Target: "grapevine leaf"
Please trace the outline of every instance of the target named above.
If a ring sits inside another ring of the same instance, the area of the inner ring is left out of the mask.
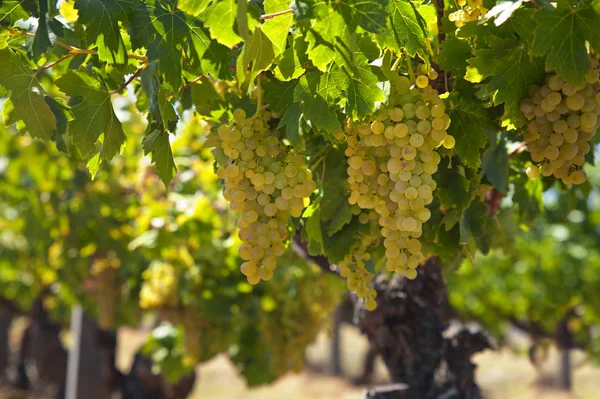
[[[543,191],[543,184],[541,179],[529,179],[525,174],[521,174],[510,180],[514,185],[513,203],[514,203],[518,206],[519,214],[524,222],[529,221],[533,221],[540,212],[543,211],[544,203],[542,195]]]
[[[288,33],[293,24],[293,14],[285,14],[277,17],[269,19],[263,24],[261,28],[263,32],[271,41],[273,45],[275,56],[279,56],[285,50],[288,37]],[[270,14],[283,11],[289,9],[290,5],[289,0],[266,0],[264,3],[264,7],[265,13]]]
[[[487,140],[486,130],[494,128],[489,110],[484,107],[481,101],[465,89],[463,92],[454,91],[448,98],[449,108],[447,112],[451,119],[451,123],[448,129],[448,134],[452,135],[456,141],[455,148],[456,152],[464,163],[471,167],[478,167],[481,161],[480,156],[480,149],[486,146]]]
[[[20,54],[8,49],[0,50],[0,86],[10,93],[7,100],[3,105],[4,122],[8,126],[18,122],[19,130],[25,130],[33,137],[48,141],[57,127],[57,122],[54,114],[46,102],[43,88],[34,77]]]
[[[491,98],[495,105],[504,104],[504,113],[502,119],[502,125],[510,129],[521,126],[526,122],[519,108],[520,102],[527,92],[529,86],[543,81],[545,74],[542,58],[536,57],[531,57],[524,45],[518,45],[515,41],[508,39],[504,40],[499,39],[491,42],[491,48],[474,52],[476,57],[468,61],[472,65],[467,68],[466,79],[473,82],[479,82],[492,75],[490,80],[482,85],[482,96]]]
[[[453,37],[454,38],[449,38],[442,42],[438,62],[439,67],[443,70],[455,72],[458,76],[463,76],[468,64],[466,60],[472,56],[472,48],[469,41],[460,39]]]
[[[249,80],[252,81],[261,72],[269,68],[275,56],[273,45],[270,40],[262,31],[259,27],[256,27],[253,32],[248,38],[237,61],[237,75],[238,83],[241,84],[245,81],[246,75],[246,71],[250,69]]]
[[[426,40],[429,36],[426,22],[416,9],[410,0],[389,0],[390,15],[388,19],[388,34],[380,36],[381,45],[390,48],[398,54],[405,50],[407,54],[413,57],[418,54],[423,60],[428,60],[428,55],[426,45]]]
[[[316,83],[324,77],[330,75],[320,75],[317,73],[310,73],[301,78],[295,88],[293,97],[295,101],[299,101],[304,103],[303,111],[305,117],[313,123],[317,128],[326,130],[330,133],[334,134],[341,131],[341,127],[336,114],[331,108],[326,100],[320,93],[328,94],[322,87],[324,86],[329,87],[328,83],[324,84]]]
[[[38,26],[34,38],[32,45],[32,53],[35,59],[41,55],[46,52],[48,48],[52,46],[50,35],[53,32],[49,29],[48,22],[48,0],[40,0],[38,3],[40,9],[36,10],[39,16],[38,21]]]
[[[281,82],[271,79],[264,83],[265,97],[265,101],[269,106],[270,109],[275,112],[282,112],[290,104],[294,103],[294,90],[298,82],[296,81]]]
[[[243,40],[235,31],[234,28],[237,16],[237,5],[236,0],[217,0],[207,9],[206,14],[205,24],[208,28],[212,37],[220,43],[226,46],[231,47]]]
[[[127,16],[126,10],[128,5],[120,0],[75,0],[74,6],[78,11],[79,17],[78,21],[86,25],[85,38],[88,43],[94,43],[98,45],[98,55],[101,60],[117,64],[125,64],[127,60],[127,51],[122,37],[120,32],[119,21],[125,21]]]
[[[195,68],[197,73],[208,74],[218,78],[225,79],[230,76],[229,63],[230,50],[225,46],[211,40],[206,31],[196,24],[189,24],[190,31],[189,36],[191,37],[190,44],[188,51],[192,67]]]
[[[488,77],[493,76],[496,70],[497,63],[505,57],[511,54],[517,43],[511,39],[502,39],[493,37],[488,39],[490,47],[477,49],[474,53],[475,57],[470,59],[467,61],[469,65],[466,72],[465,79],[473,83],[480,83]]]
[[[376,102],[384,100],[383,92],[379,86],[377,76],[371,70],[367,63],[366,57],[361,57],[362,62],[357,65],[349,71],[344,68],[347,74],[348,80],[348,85],[346,90],[347,94],[347,107],[349,115],[355,119],[360,119],[372,113]]]
[[[508,189],[509,166],[508,153],[506,147],[505,133],[500,135],[500,140],[498,140],[498,135],[494,132],[488,130],[488,135],[490,139],[491,145],[484,153],[482,156],[481,175],[487,177],[494,187],[503,192],[506,193]]]
[[[55,117],[57,122],[57,126],[54,134],[53,141],[55,142],[57,149],[65,153],[69,153],[68,145],[65,141],[65,136],[67,131],[68,119],[65,111],[67,107],[63,103],[60,99],[60,103],[51,97],[47,96],[46,95],[45,100],[52,111]]]
[[[176,7],[188,14],[193,16],[197,16],[204,12],[211,2],[211,0],[179,0]]]
[[[322,129],[330,133],[334,134],[342,131],[339,121],[336,114],[329,106],[323,97],[317,95],[311,100],[306,101],[304,104],[304,116],[308,119],[318,128]]]
[[[348,201],[348,193],[346,185],[347,175],[347,163],[346,158],[342,149],[331,149],[322,161],[323,167],[323,181],[322,188],[323,196],[321,200],[321,206],[324,217],[324,227],[328,237],[338,233],[346,225],[351,222],[353,216]]]
[[[450,165],[448,158],[443,158],[439,165],[438,171],[434,176],[437,186],[436,193],[441,205],[446,208],[454,208],[463,209],[467,207],[471,199],[469,191],[469,182],[465,175],[465,168],[456,164],[456,160]]]
[[[348,8],[352,10],[352,18],[358,20],[358,25],[365,30],[377,34],[385,32],[386,28],[386,20],[389,14],[388,0],[351,0],[346,2]]]
[[[344,18],[336,9],[330,9],[328,5],[325,4],[314,7],[314,11],[317,19],[307,34],[306,39],[309,44],[308,49],[308,57],[319,70],[323,71],[327,71],[328,67],[337,55],[339,56],[338,52],[345,53],[345,49],[339,47],[348,45],[351,42],[350,37],[349,27]]]
[[[557,74],[566,80],[579,86],[584,80],[586,74],[591,65],[586,46],[586,40],[594,50],[600,51],[600,35],[598,35],[598,26],[600,26],[600,13],[592,8],[589,4],[583,5],[575,4],[567,0],[558,0],[556,9],[542,9],[536,15],[537,26],[534,33],[534,39],[532,49],[533,53],[541,56],[546,55],[546,70],[556,70]]]
[[[543,82],[545,75],[542,58],[533,58],[528,55],[527,50],[524,46],[520,46],[497,63],[496,72],[494,76],[484,88],[483,92],[485,96],[491,96],[495,105],[504,104],[504,113],[502,119],[502,125],[511,128],[520,126],[525,123],[524,117],[519,109],[520,103],[527,93],[527,88],[533,84]]]
[[[308,58],[306,56],[306,43],[300,36],[295,39],[290,41],[290,46],[283,53],[274,71],[274,74],[277,79],[284,81],[299,78],[305,71],[304,65],[308,62]]]
[[[323,245],[323,237],[321,227],[321,209],[318,202],[314,202],[307,207],[303,214],[303,218],[306,218],[305,226],[305,230],[311,240]]]
[[[460,223],[460,244],[469,244],[470,240],[476,242],[478,248],[483,254],[487,253],[490,249],[493,237],[492,232],[495,223],[488,215],[488,210],[486,204],[480,201],[474,201],[470,204],[469,208],[464,211]],[[464,237],[466,232],[469,237]]]
[[[95,144],[103,133],[103,144],[101,150],[101,159],[109,160],[120,151],[125,142],[125,135],[120,122],[114,112],[111,100],[111,95],[102,87],[101,83],[83,71],[70,70],[55,82],[59,89],[72,98],[76,97],[82,100],[70,108],[75,118],[68,123],[68,132],[73,138],[73,143],[79,150],[84,158],[90,157],[95,151]]]
[[[287,137],[292,145],[296,150],[302,150],[304,147],[304,143],[300,129],[300,119],[302,112],[302,106],[299,102],[295,102],[288,107],[282,116],[279,122],[278,129],[285,127]]]
[[[153,130],[143,138],[142,145],[146,155],[150,153],[152,161],[156,166],[156,170],[158,175],[167,188],[177,170],[174,161],[171,148],[169,141],[169,133],[158,130]]]
[[[336,212],[329,222],[326,227],[326,233],[330,236],[340,231],[346,225],[351,222],[353,216],[351,208],[345,199],[347,198],[343,197],[345,201],[341,206]]]
[[[292,0],[290,7],[293,12],[294,19],[298,21],[306,20],[312,18],[313,14],[312,15],[313,7],[310,1],[302,0]]]
[[[331,236],[327,235],[323,236],[323,245],[325,254],[331,263],[337,263],[343,260],[345,256],[349,253],[353,245],[356,243],[360,233],[367,233],[368,226],[360,223],[357,218],[352,218],[354,219],[341,230]]]
[[[0,23],[4,25],[5,24],[11,25],[20,20],[26,20],[30,17],[30,13],[24,8],[24,4],[27,2],[23,0],[5,0],[0,3]]]
[[[158,62],[153,62],[141,73],[141,86],[148,96],[149,109],[152,119],[151,123],[155,123],[164,129],[169,131],[174,132],[178,121],[178,117],[173,106],[169,103],[164,89],[162,88],[158,71]]]

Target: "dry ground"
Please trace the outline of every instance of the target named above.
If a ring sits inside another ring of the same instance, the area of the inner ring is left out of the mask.
[[[558,361],[557,353],[553,353],[543,367],[543,373],[541,377],[530,364],[525,355],[516,354],[510,350],[506,349],[497,352],[487,351],[474,357],[474,361],[478,364],[477,381],[488,399],[600,399],[600,368],[586,363],[576,368],[574,375],[574,395],[567,395],[549,387],[541,387],[536,381],[553,379]],[[353,386],[348,379],[335,378],[319,373],[307,371],[299,374],[290,374],[280,379],[273,384],[248,390],[245,383],[225,356],[220,356],[198,367],[199,378],[192,399],[364,399],[364,387]],[[353,327],[345,326],[342,333],[343,344],[342,361],[345,375],[351,378],[360,375],[362,358],[367,348],[367,342]],[[120,341],[128,343],[120,348],[118,361],[120,368],[127,369],[132,355],[144,339],[144,334],[136,330],[122,329]],[[313,369],[322,370],[328,368],[329,356],[329,345],[327,337],[323,334],[309,350],[308,357]],[[379,363],[376,370],[376,381],[386,382],[385,368]],[[575,355],[574,364],[581,364],[583,357],[580,353]]]

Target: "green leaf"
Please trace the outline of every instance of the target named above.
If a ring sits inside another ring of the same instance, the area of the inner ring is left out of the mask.
[[[493,186],[502,192],[506,193],[508,189],[509,167],[508,153],[506,147],[505,133],[502,133],[499,138],[496,132],[488,131],[488,135],[490,139],[491,145],[484,153],[482,157],[481,176],[486,176]]]
[[[261,28],[263,32],[271,41],[273,45],[275,56],[278,56],[285,51],[289,31],[293,24],[293,15],[290,13],[266,20]],[[269,14],[284,11],[290,8],[290,2],[287,0],[265,0],[264,5],[265,14]]]
[[[442,70],[455,72],[458,76],[463,76],[468,65],[467,59],[471,57],[472,52],[472,48],[469,41],[460,39],[453,37],[449,38],[442,42],[438,60],[438,65]]]
[[[343,86],[347,79],[342,71],[338,68],[332,68],[331,72],[326,74],[320,74],[316,72],[311,72],[304,75],[299,81],[294,90],[294,101],[301,101],[304,105],[304,115],[316,128],[323,129],[332,134],[342,131],[335,112],[329,104],[333,102],[332,100],[338,97],[341,93],[339,85]]]
[[[337,263],[343,260],[345,256],[349,253],[353,245],[356,243],[360,233],[368,233],[368,226],[360,223],[357,218],[355,218],[341,230],[331,236],[323,235],[323,245],[325,254],[331,263]]]
[[[234,27],[237,16],[237,5],[236,0],[217,0],[207,9],[206,14],[205,24],[208,28],[212,37],[220,43],[231,48],[243,39],[235,32]]]
[[[286,127],[286,135],[294,149],[299,150],[304,149],[304,141],[300,129],[300,119],[302,112],[302,104],[295,102],[286,109],[280,120],[278,125],[278,129],[283,129],[281,128]]]
[[[428,28],[426,22],[416,9],[413,3],[409,0],[390,0],[389,5],[390,15],[388,19],[388,27],[387,34],[380,36],[379,40],[381,45],[390,48],[399,55],[404,50],[412,57],[419,55],[424,61],[429,59],[425,42],[429,35]]]
[[[514,177],[511,181],[514,185],[513,203],[517,205],[521,217],[523,222],[532,221],[537,217],[544,208],[544,203],[542,195],[543,191],[543,186],[542,179],[529,179],[524,173]]]
[[[145,136],[142,142],[143,149],[146,155],[150,152],[152,161],[156,166],[156,170],[158,175],[167,188],[177,170],[174,161],[171,148],[169,141],[169,134],[156,129]]]
[[[346,224],[350,223],[353,217],[348,199],[347,177],[347,160],[343,149],[339,148],[332,148],[326,155],[322,162],[322,178],[323,182],[321,190],[322,192],[321,207],[324,218],[324,225],[327,235],[331,236],[339,232]]]
[[[309,238],[314,241],[320,244],[323,244],[323,238],[321,228],[321,209],[318,202],[315,202],[310,205],[304,212],[303,216],[306,220],[305,225],[305,230]]]
[[[306,43],[302,37],[297,37],[290,41],[290,46],[283,53],[277,65],[274,70],[274,77],[283,81],[299,78],[305,71],[305,66],[308,62],[308,59],[306,55]]]
[[[297,80],[292,81],[282,82],[272,79],[270,79],[265,82],[263,86],[265,94],[265,101],[269,106],[270,109],[275,112],[282,112],[288,106],[294,102],[294,90],[298,82]]]
[[[161,129],[174,132],[179,118],[178,117],[172,104],[167,101],[167,94],[161,84],[158,72],[158,62],[153,62],[141,73],[141,81],[142,89],[147,93],[150,112],[152,116],[151,122],[161,126]]]
[[[249,80],[251,83],[259,73],[269,68],[275,56],[273,45],[268,37],[263,33],[259,27],[256,27],[253,32],[248,38],[242,49],[241,53],[237,60],[237,80],[240,85],[246,80],[246,71],[250,69]]]
[[[176,4],[178,8],[188,14],[193,16],[197,16],[204,12],[211,2],[213,0],[178,0]]]
[[[348,53],[344,47],[351,44],[350,33],[350,28],[341,13],[325,4],[322,4],[314,7],[314,11],[316,20],[309,31],[307,32],[306,39],[308,43],[308,57],[319,70],[325,72],[339,53]]]
[[[389,13],[388,0],[350,0],[346,3],[352,11],[354,19],[358,20],[358,25],[365,30],[377,34],[382,33],[386,31],[386,20]]]
[[[119,21],[125,21],[127,17],[126,9],[128,8],[128,4],[119,0],[74,0],[74,6],[78,11],[79,18],[78,21],[86,26],[85,35],[86,41],[90,44],[95,43],[98,47],[98,55],[101,60],[109,63],[124,64],[127,62],[127,50],[120,32]]]
[[[68,134],[73,137],[73,143],[79,150],[84,158],[88,158],[96,151],[95,144],[103,133],[103,144],[101,150],[101,158],[109,160],[120,151],[125,143],[125,135],[120,122],[114,112],[111,101],[111,96],[105,89],[100,82],[83,71],[70,70],[62,76],[55,83],[61,91],[72,98],[76,97],[82,100],[70,108],[75,118],[68,123]]]
[[[48,0],[41,0],[38,2],[39,8],[36,13],[39,15],[38,22],[38,26],[34,38],[32,45],[32,53],[35,59],[41,55],[46,52],[48,48],[52,46],[52,43],[50,39],[50,35],[52,32],[48,25]]]
[[[17,122],[20,131],[26,131],[33,137],[49,141],[57,127],[56,117],[45,100],[45,92],[39,82],[32,76],[32,72],[27,65],[20,54],[8,49],[0,50],[0,86],[9,92],[8,99],[3,105],[4,123],[9,126]]]
[[[454,208],[463,209],[467,207],[471,200],[470,185],[465,175],[465,167],[459,166],[454,162],[450,166],[448,158],[442,158],[437,172],[434,176],[437,186],[435,192],[442,206],[446,208]]]
[[[586,46],[586,40],[594,50],[600,51],[600,36],[597,31],[600,24],[600,15],[598,11],[593,9],[590,4],[576,4],[566,0],[558,0],[556,9],[543,9],[538,12],[535,19],[537,26],[534,33],[534,40],[532,48],[533,53],[541,56],[546,54],[546,70],[556,70],[557,75],[574,84],[578,85],[584,82],[585,76],[591,65]]]
[[[543,59],[529,55],[526,47],[509,40],[499,40],[494,42],[490,50],[476,52],[476,58],[468,61],[472,65],[468,69],[466,80],[481,81],[480,78],[486,76],[493,76],[488,82],[483,84],[481,92],[483,96],[491,98],[495,105],[504,104],[504,113],[502,119],[502,125],[510,129],[521,126],[525,123],[525,119],[519,108],[521,100],[526,96],[528,87],[543,81],[546,74],[543,65]],[[473,70],[477,70],[480,75],[476,78]]]
[[[447,112],[450,117],[451,122],[447,132],[456,139],[455,150],[465,165],[472,167],[478,167],[481,161],[480,154],[480,150],[485,147],[487,140],[486,129],[494,129],[492,116],[489,109],[485,108],[480,100],[473,95],[471,87],[465,84],[466,88],[461,91],[454,91],[448,98],[446,102],[448,106]]]
[[[208,33],[198,25],[194,23],[190,23],[188,27],[190,31],[189,36],[191,39],[188,43],[189,45],[187,53],[190,60],[190,64],[196,71],[196,73],[205,75],[209,74],[216,78],[227,79],[231,76],[229,65],[230,49],[210,39]]]
[[[0,22],[2,25],[7,24],[10,26],[16,22],[20,20],[26,20],[30,18],[30,14],[23,6],[27,2],[23,0],[3,0],[0,4]]]
[[[375,107],[375,103],[384,100],[383,92],[378,84],[378,78],[371,70],[364,55],[356,54],[356,58],[361,60],[356,62],[355,67],[349,70],[344,68],[347,74],[348,83],[346,88],[347,98],[347,110],[349,115],[355,120],[363,118],[372,113]],[[342,86],[341,82],[336,86]]]

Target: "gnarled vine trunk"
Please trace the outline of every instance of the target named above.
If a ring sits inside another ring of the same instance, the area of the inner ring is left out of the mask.
[[[372,283],[377,292],[378,308],[372,312],[365,311],[362,301],[356,301],[355,316],[357,324],[361,330],[368,338],[372,346],[382,358],[394,383],[407,384],[396,392],[397,397],[408,397],[416,399],[475,399],[481,397],[480,391],[474,380],[475,365],[470,360],[473,354],[491,346],[483,333],[472,333],[463,329],[450,336],[444,334],[447,326],[443,318],[442,309],[445,299],[445,285],[441,272],[441,266],[437,258],[431,258],[419,271],[418,277],[412,281],[396,275],[390,281],[384,276],[377,276]],[[370,392],[368,397],[382,399],[393,395],[388,391],[380,393]]]

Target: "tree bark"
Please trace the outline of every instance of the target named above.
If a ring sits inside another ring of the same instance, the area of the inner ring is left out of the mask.
[[[568,318],[571,312],[568,312],[566,316],[557,323],[555,333],[556,342],[560,351],[560,362],[558,383],[560,388],[567,391],[572,391],[572,375],[571,354],[571,350],[574,346],[574,339],[572,334],[569,329],[568,322]]]
[[[12,322],[12,316],[9,312],[3,311],[0,307],[0,386],[5,385],[8,380],[7,370],[9,365],[9,353],[10,355],[9,338],[10,329]]]
[[[443,335],[446,326],[441,309],[446,293],[439,260],[431,257],[419,271],[418,277],[412,281],[400,276],[395,276],[390,280],[380,274],[373,281],[373,286],[377,292],[378,307],[371,313],[364,309],[363,301],[356,300],[356,318],[361,331],[366,335],[375,351],[381,356],[394,383],[400,383],[409,385],[412,399],[437,399],[441,397],[460,399],[476,399],[481,397],[480,391],[474,380],[475,365],[470,361],[472,354],[490,347],[487,337],[481,333],[474,334],[462,329],[449,338]]]

